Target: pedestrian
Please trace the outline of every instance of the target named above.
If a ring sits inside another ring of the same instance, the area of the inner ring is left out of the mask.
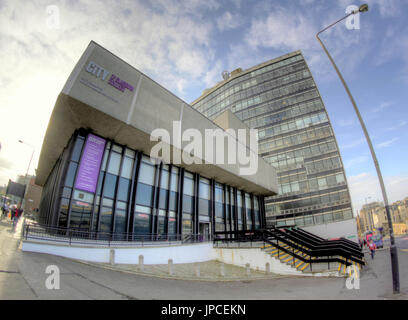
[[[376,251],[376,246],[372,239],[370,239],[369,242],[368,246],[371,254],[371,258],[374,259],[375,249]]]

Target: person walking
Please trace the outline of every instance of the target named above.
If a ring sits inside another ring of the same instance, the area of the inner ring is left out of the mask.
[[[369,242],[368,246],[371,254],[371,258],[374,259],[375,252],[376,248],[376,246],[372,239],[370,239]]]

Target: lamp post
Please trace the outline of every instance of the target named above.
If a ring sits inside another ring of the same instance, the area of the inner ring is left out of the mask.
[[[33,150],[30,159],[28,167],[26,172],[25,179],[26,185],[24,194],[23,203],[24,210],[26,209],[25,206],[25,198],[28,187],[28,183],[27,178],[29,170],[33,157],[35,149],[33,146],[21,140],[18,140],[18,142],[26,145],[32,148]]]
[[[372,156],[379,180],[383,198],[390,231],[390,240],[391,244],[390,251],[392,268],[393,288],[394,295],[400,292],[398,258],[397,249],[395,242],[394,234],[386,190],[379,165],[377,159],[372,143],[358,108],[349,88],[346,83],[336,64],[321,40],[318,36],[323,32],[352,15],[369,11],[368,10],[368,4],[364,4],[359,7],[359,9],[354,11],[325,28],[316,34],[316,37],[331,62],[343,85],[350,99],[359,120]]]

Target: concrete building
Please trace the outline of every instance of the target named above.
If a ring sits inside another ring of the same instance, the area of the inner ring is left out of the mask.
[[[37,171],[36,183],[43,187],[40,214],[41,222],[51,226],[93,232],[119,239],[130,236],[171,239],[195,235],[208,238],[216,231],[255,230],[265,226],[264,197],[274,195],[278,192],[276,173],[274,168],[248,147],[244,150],[256,160],[257,171],[249,176],[240,174],[245,167],[239,161],[224,163],[211,162],[203,156],[207,151],[215,153],[215,146],[205,144],[202,152],[187,151],[191,141],[183,134],[190,129],[203,137],[206,130],[217,130],[226,135],[226,129],[235,130],[246,126],[235,117],[227,112],[212,122],[180,99],[142,73],[94,42],[91,42],[72,72],[56,102],[43,143]],[[163,149],[162,156],[154,159],[150,156],[159,143]],[[239,139],[228,136],[228,141],[239,146],[245,145]]]
[[[213,88],[205,90],[199,98],[192,102],[192,106],[210,119],[214,119],[225,110],[230,110],[249,127],[258,129],[259,154],[277,170],[279,189],[278,195],[265,198],[266,219],[269,225],[285,226],[296,225],[326,238],[343,236],[357,241],[357,224],[352,212],[352,207],[341,156],[329,118],[315,82],[304,58],[300,50],[243,70],[239,69],[223,73],[224,80],[216,84]]]

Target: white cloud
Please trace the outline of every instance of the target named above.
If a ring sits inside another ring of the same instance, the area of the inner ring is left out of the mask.
[[[395,143],[400,138],[394,137],[396,138],[393,138],[384,142],[380,143],[376,145],[378,149],[389,147]]]
[[[345,164],[344,163],[346,169],[348,169],[353,166],[364,163],[368,162],[370,159],[369,157],[365,156],[359,156],[357,157],[356,157],[346,161]]]
[[[382,103],[377,107],[373,109],[372,108],[372,112],[376,113],[380,112],[389,108],[393,105],[395,104],[392,102],[385,102],[383,103]]]
[[[243,24],[243,18],[238,14],[233,14],[228,11],[222,15],[222,16],[217,19],[217,26],[220,31],[223,31],[237,28],[238,27]]]

